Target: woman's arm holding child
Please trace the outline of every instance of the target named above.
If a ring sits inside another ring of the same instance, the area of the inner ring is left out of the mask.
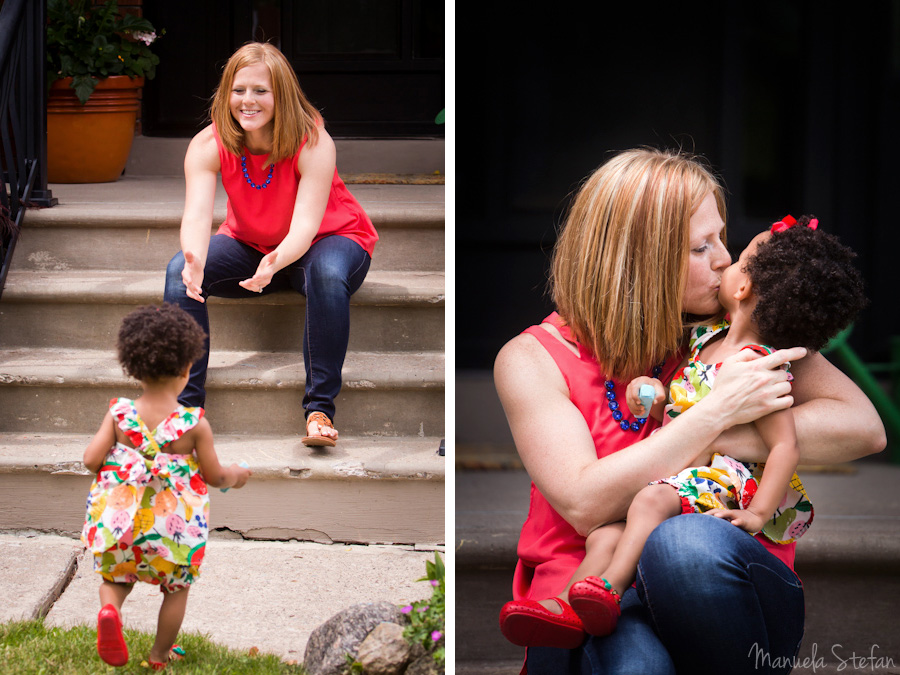
[[[755,534],[770,520],[783,499],[795,472],[800,457],[793,415],[789,409],[773,413],[755,422],[761,437],[770,449],[758,489],[746,509],[711,509],[708,514],[728,520],[745,531]]]
[[[827,464],[851,461],[866,455],[882,451],[887,446],[884,427],[873,405],[861,390],[845,375],[820,354],[814,353],[791,365],[791,370],[795,377],[791,387],[795,402],[791,410],[795,423],[798,442],[801,449],[801,462],[808,464]],[[765,462],[768,450],[755,425],[749,424],[732,428],[721,435],[710,447],[710,451],[731,456],[742,461]]]
[[[99,429],[90,442],[83,455],[83,461],[86,467],[93,473],[98,473],[109,451],[116,443],[115,427],[111,414],[107,412]]]
[[[212,430],[206,418],[202,418],[192,431],[196,434],[194,445],[199,466],[204,479],[209,486],[217,488],[242,488],[252,473],[249,469],[242,467],[238,464],[233,464],[228,467],[223,467],[220,463],[214,447]]]

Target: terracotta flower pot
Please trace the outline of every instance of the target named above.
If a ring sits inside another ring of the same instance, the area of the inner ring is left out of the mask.
[[[136,119],[140,106],[139,93],[145,78],[132,78],[125,76],[113,76],[100,81],[87,103],[82,105],[70,87],[71,77],[58,80],[51,85],[47,106],[48,160],[48,180],[52,183],[95,183],[116,181],[124,170],[132,144]]]

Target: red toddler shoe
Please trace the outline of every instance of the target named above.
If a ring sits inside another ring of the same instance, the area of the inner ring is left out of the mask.
[[[128,662],[129,654],[122,632],[122,624],[117,609],[111,604],[107,604],[100,611],[98,615],[97,642],[98,653],[102,660],[111,666],[123,666]]]
[[[586,632],[595,636],[605,636],[610,634],[615,630],[620,613],[620,597],[610,583],[601,577],[591,576],[573,584],[569,591],[569,598],[572,608],[581,621]]]
[[[555,614],[533,600],[522,600],[506,602],[500,614],[500,629],[504,636],[512,643],[520,646],[533,647],[543,646],[573,649],[581,645],[585,637],[582,622],[570,606],[559,598],[553,598],[562,608],[562,614]]]

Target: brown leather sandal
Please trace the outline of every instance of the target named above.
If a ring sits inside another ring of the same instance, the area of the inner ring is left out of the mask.
[[[337,436],[333,438],[320,434],[305,436],[302,440],[303,444],[309,446],[323,446],[332,447],[336,445]],[[331,420],[323,413],[317,411],[310,414],[306,421],[307,430],[311,422],[316,422],[319,426],[320,431],[324,427],[334,428]]]

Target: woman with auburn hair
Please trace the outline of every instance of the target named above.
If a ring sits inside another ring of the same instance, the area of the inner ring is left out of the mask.
[[[181,227],[181,251],[172,258],[167,269],[165,301],[179,305],[195,318],[207,335],[205,355],[193,366],[190,379],[179,400],[185,405],[204,406],[209,349],[209,323],[206,297],[247,297],[291,288],[307,297],[303,345],[307,385],[302,403],[307,421],[303,444],[314,446],[334,446],[339,435],[334,427],[335,399],[341,387],[341,371],[349,339],[349,300],[366,276],[378,236],[368,216],[337,175],[334,142],[324,128],[324,120],[304,95],[291,65],[277,48],[267,43],[248,43],[236,51],[227,62],[211,105],[211,123],[194,137],[185,156],[186,201]],[[215,235],[210,236],[218,174],[228,195],[227,216]]]
[[[775,672],[787,672],[803,638],[803,589],[793,570],[793,550],[750,536],[727,521],[698,514],[677,516],[656,528],[643,551],[635,585],[622,594],[617,632],[603,638],[586,635],[577,613],[560,598],[584,556],[585,536],[602,526],[611,556],[633,497],[650,482],[708,462],[715,451],[745,461],[765,461],[766,447],[751,421],[791,407],[803,463],[844,462],[883,449],[887,441],[879,417],[865,395],[822,356],[797,347],[762,356],[746,350],[723,361],[714,389],[691,410],[660,429],[657,421],[632,419],[624,406],[626,385],[632,378],[646,374],[668,382],[683,358],[687,327],[698,320],[719,315],[718,289],[723,271],[732,263],[725,243],[725,196],[718,180],[698,159],[679,152],[639,149],[619,153],[591,175],[577,193],[553,254],[551,281],[557,311],[505,344],[495,362],[495,382],[521,459],[532,480],[530,509],[520,536],[512,598],[501,614],[501,632],[514,643],[527,647],[524,673],[670,673],[695,671],[698,657],[734,673],[759,672],[753,645]],[[780,366],[792,361],[793,385]]]

